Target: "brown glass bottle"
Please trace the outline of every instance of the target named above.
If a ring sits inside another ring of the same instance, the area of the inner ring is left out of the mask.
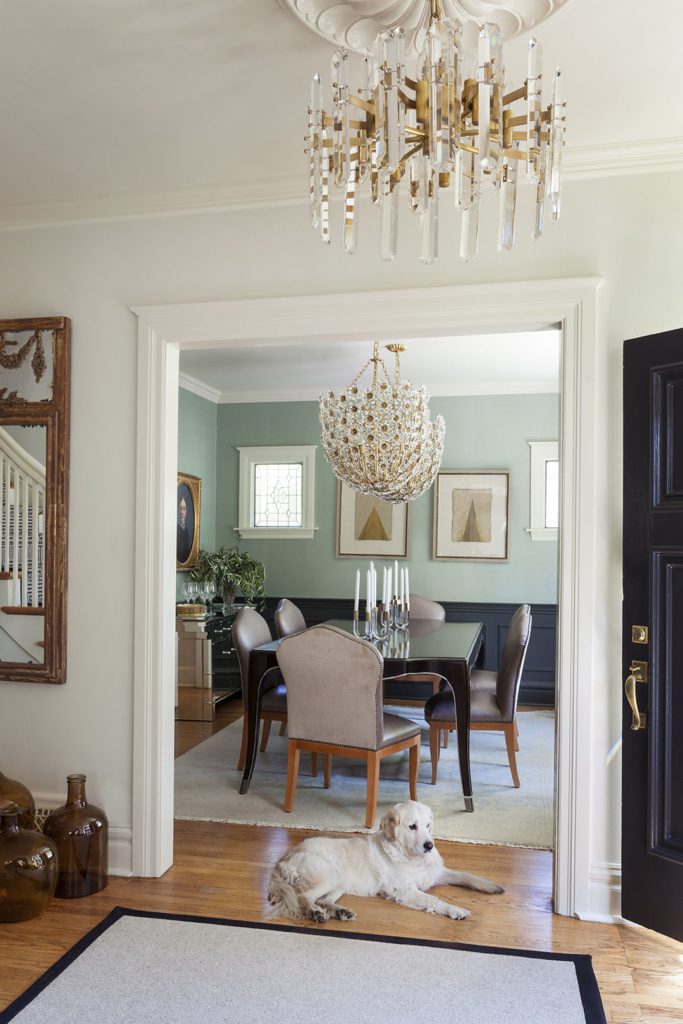
[[[58,878],[55,895],[59,897],[70,898],[86,896],[101,890],[107,885],[108,855],[108,820],[104,811],[86,801],[84,775],[76,774],[67,776],[67,803],[54,811],[45,820],[44,833],[54,841],[57,847],[59,863]]]
[[[26,829],[35,829],[35,803],[32,795],[26,786],[16,780],[7,777],[0,772],[0,805],[7,802],[16,804],[19,809],[19,826]]]
[[[57,851],[54,841],[35,831],[21,828],[19,824],[19,807],[11,802],[0,806],[0,922],[7,923],[28,920],[41,914],[54,893],[57,877]]]

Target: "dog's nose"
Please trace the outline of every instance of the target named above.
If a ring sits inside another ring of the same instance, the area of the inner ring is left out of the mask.
[[[428,840],[423,843],[423,847],[426,852],[430,852],[433,849],[434,843]]]

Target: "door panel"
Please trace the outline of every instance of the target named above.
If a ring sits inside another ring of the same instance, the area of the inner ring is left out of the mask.
[[[635,695],[644,727],[633,730],[634,714],[624,699],[623,738],[622,847],[622,916],[683,940],[683,330],[625,342],[624,351],[624,538],[623,679],[635,676]],[[648,627],[648,643],[633,632],[633,626]]]

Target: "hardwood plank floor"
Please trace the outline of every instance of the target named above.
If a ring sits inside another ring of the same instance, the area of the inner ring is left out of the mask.
[[[438,844],[446,864],[493,878],[506,886],[504,895],[494,896],[444,888],[437,892],[472,911],[472,917],[460,923],[406,909],[380,899],[344,898],[360,916],[348,926],[335,922],[310,928],[344,928],[365,933],[591,954],[610,1024],[680,1024],[683,1020],[683,945],[636,927],[587,923],[551,914],[552,855],[543,851],[442,842]],[[4,1008],[116,905],[152,910],[259,921],[264,915],[268,879],[274,863],[290,846],[312,833],[276,828],[182,821],[175,824],[175,864],[161,879],[111,878],[106,889],[85,899],[53,900],[43,916],[33,921],[0,926],[0,1008]],[[233,700],[221,707],[218,723],[182,723],[180,746],[199,741],[240,715],[239,703]]]

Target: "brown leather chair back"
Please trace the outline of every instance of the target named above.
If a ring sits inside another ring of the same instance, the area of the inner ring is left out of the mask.
[[[532,618],[526,605],[517,610],[510,621],[504,644],[496,682],[496,699],[500,709],[502,721],[512,721],[515,713],[524,662],[530,637]]]
[[[318,625],[284,639],[278,647],[277,657],[287,688],[288,712],[288,733],[291,739],[305,740],[375,750],[381,747],[383,740],[383,659],[373,645],[332,626]]]
[[[410,617],[413,619],[430,619],[444,622],[446,615],[444,607],[440,604],[425,598],[418,595],[410,594]]]
[[[274,617],[276,633],[279,638],[283,638],[302,631],[306,629],[306,623],[303,615],[299,608],[292,602],[288,599],[282,598],[279,602],[276,609]]]
[[[255,648],[272,640],[272,636],[266,620],[256,611],[252,608],[242,608],[237,614],[232,624],[232,638],[238,657],[242,687],[242,694],[246,709],[248,693],[248,673],[250,652]]]

